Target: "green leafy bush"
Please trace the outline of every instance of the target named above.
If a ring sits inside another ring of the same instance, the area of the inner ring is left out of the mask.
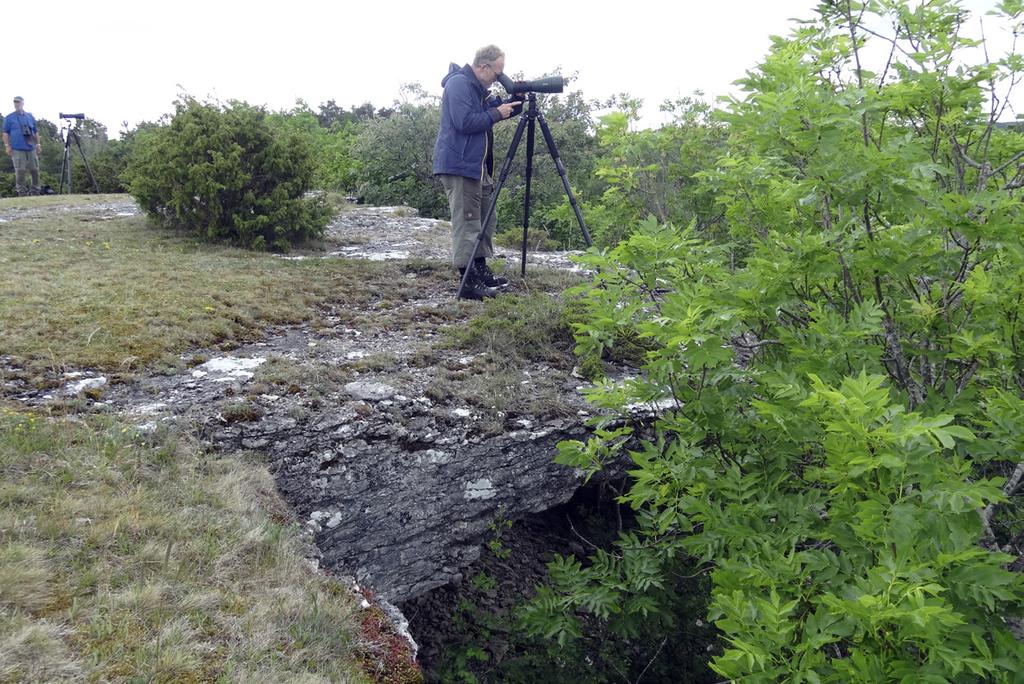
[[[418,84],[403,85],[403,102],[396,102],[394,110],[387,116],[364,121],[352,144],[352,154],[356,162],[359,195],[370,205],[406,205],[416,208],[422,216],[448,218],[448,206],[442,186],[433,176],[433,151],[440,120],[440,110],[436,97],[429,96]]]
[[[168,125],[139,131],[125,175],[129,190],[148,214],[167,226],[183,229],[212,241],[227,241],[258,249],[288,250],[289,245],[321,235],[329,215],[323,202],[306,196],[311,187],[316,164],[307,138],[290,131],[272,129],[264,109],[237,102],[224,107],[185,97]]]
[[[721,212],[714,204],[714,195],[706,185],[698,182],[697,175],[714,168],[716,160],[723,150],[726,128],[712,114],[711,107],[698,96],[663,102],[661,111],[671,116],[671,121],[657,129],[635,131],[630,128],[637,120],[641,102],[624,96],[617,99],[615,110],[601,117],[595,136],[600,150],[595,173],[606,184],[599,198],[588,203],[586,212],[596,244],[612,247],[630,234],[641,219],[652,216],[662,222],[685,224],[695,220],[700,231],[710,235],[720,224]]]
[[[959,29],[967,14],[955,3],[821,3],[817,19],[776,43],[766,61],[743,82],[747,95],[728,107],[729,141],[716,169],[703,174],[729,224],[726,239],[714,242],[693,222],[684,230],[651,219],[612,251],[587,257],[596,281],[584,294],[591,314],[577,329],[578,348],[586,355],[607,354],[630,332],[649,344],[637,379],[599,387],[591,399],[618,414],[644,402],[661,407],[655,435],[630,452],[632,484],[621,500],[635,509],[640,527],[586,566],[553,563],[554,589],[530,613],[535,633],[571,639],[580,611],[602,617],[627,640],[652,615],[670,613],[677,580],[697,558],[713,581],[709,617],[722,632],[725,647],[711,665],[722,677],[745,682],[1017,681],[1024,668],[1024,648],[1008,628],[1024,603],[1024,578],[1007,567],[1021,551],[999,520],[1024,471],[1024,362],[1020,303],[1024,297],[1024,208],[1015,192],[1022,187],[1024,136],[994,125],[1000,109],[985,104],[982,89],[1019,79],[1024,65],[1016,55],[975,65]],[[624,452],[628,431],[601,421],[592,441],[562,444],[559,462],[593,471]],[[1020,29],[1021,4],[1004,2],[1001,20]],[[861,24],[893,27],[889,38]],[[877,71],[868,65],[867,56],[882,56]]]
[[[351,149],[357,124],[350,121],[335,122],[329,127],[325,127],[320,119],[304,102],[299,101],[294,109],[287,111],[273,114],[268,118],[273,128],[286,134],[305,138],[305,143],[313,150],[315,167],[313,175],[313,186],[320,190],[349,192],[356,187],[356,163],[351,154]]]

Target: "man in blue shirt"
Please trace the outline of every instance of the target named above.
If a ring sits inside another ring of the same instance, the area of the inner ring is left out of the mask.
[[[460,297],[470,299],[497,296],[499,287],[507,286],[507,279],[495,277],[485,260],[493,255],[492,239],[496,226],[496,218],[493,214],[485,227],[481,223],[493,190],[493,139],[491,129],[495,123],[509,118],[516,111],[517,105],[490,98],[488,89],[504,71],[505,53],[493,44],[477,50],[472,66],[468,64],[460,68],[454,63],[442,81],[443,90],[439,131],[434,150],[433,172],[440,179],[448,198],[452,221],[453,263],[462,274],[468,267],[471,271]],[[484,235],[479,251],[471,264],[470,258],[481,231]]]
[[[31,113],[24,111],[24,102],[22,96],[15,96],[14,101],[15,111],[5,116],[3,127],[3,141],[7,155],[11,157],[14,165],[17,191],[19,196],[34,195],[40,194],[39,170],[39,137],[35,119]],[[31,175],[31,187],[26,182],[26,175]]]

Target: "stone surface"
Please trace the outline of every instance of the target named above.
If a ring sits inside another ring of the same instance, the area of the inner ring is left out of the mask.
[[[99,377],[85,378],[68,383],[65,388],[65,393],[69,395],[73,396],[86,391],[103,387],[108,382],[106,377],[100,376]]]
[[[453,427],[415,401],[402,405],[401,412],[417,425],[400,429],[388,415],[376,414],[366,417],[351,409],[327,411],[302,423],[265,417],[258,422],[218,427],[211,436],[221,448],[259,448],[267,453],[281,492],[315,533],[324,566],[352,576],[391,602],[404,601],[459,577],[460,570],[479,556],[479,545],[490,524],[500,517],[511,519],[545,510],[568,500],[582,482],[575,470],[553,463],[558,441],[583,437],[586,431],[574,420],[548,422],[543,430],[521,430],[472,443],[460,431],[457,443],[438,446],[426,440],[428,435],[451,434]]]
[[[266,359],[262,357],[244,357],[226,356],[212,359],[198,366],[192,373],[193,377],[201,378],[210,375],[216,381],[232,381],[238,379],[247,380],[254,376],[254,370],[264,363]]]
[[[414,258],[436,260],[446,263],[450,260],[451,244],[450,225],[447,221],[418,217],[414,209],[406,207],[379,207],[357,206],[339,214],[326,229],[325,238],[347,244],[328,253],[330,257],[366,259],[378,261]],[[569,259],[578,251],[528,252],[528,268],[540,266],[578,271],[579,267]],[[496,250],[497,256],[505,257],[510,268],[517,268],[520,257],[519,250],[498,246]]]
[[[380,401],[390,399],[398,393],[398,390],[390,385],[378,382],[357,381],[346,384],[344,388],[346,392],[356,398],[366,401]]]
[[[319,312],[317,325],[268,327],[263,340],[230,351],[196,349],[183,356],[180,371],[105,385],[102,403],[91,397],[82,398],[89,410],[120,412],[142,435],[162,427],[194,432],[210,446],[223,452],[254,451],[266,457],[283,496],[316,537],[320,566],[355,579],[389,601],[400,602],[462,577],[462,570],[479,556],[481,542],[494,520],[518,518],[566,502],[581,484],[576,471],[553,463],[557,442],[586,435],[580,421],[586,407],[578,391],[584,381],[540,363],[522,368],[533,393],[538,378],[554,378],[549,386],[561,387],[560,409],[550,415],[529,415],[512,406],[500,411],[437,393],[437,382],[456,370],[471,379],[482,356],[436,344],[446,322],[471,315],[472,309],[452,305],[452,284],[413,270],[400,280],[414,295],[380,309],[372,301],[361,311],[337,302]],[[358,207],[341,213],[324,236],[338,247],[307,258],[389,258],[402,251],[421,259],[446,261],[451,239],[447,223],[418,217],[404,209]],[[8,357],[0,357],[0,381],[5,394],[31,405],[44,405],[74,383],[98,382],[97,374],[81,368],[78,376],[53,376],[41,389]],[[291,376],[278,384],[265,378],[273,369]],[[114,216],[128,207],[110,206],[101,210]],[[431,361],[427,364],[410,362],[424,353]]]

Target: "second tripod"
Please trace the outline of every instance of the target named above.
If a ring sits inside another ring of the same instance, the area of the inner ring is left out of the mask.
[[[72,175],[71,168],[72,157],[71,148],[73,140],[81,156],[84,166],[93,188],[94,192],[99,193],[98,185],[92,172],[82,146],[81,141],[76,129],[80,122],[84,119],[84,115],[68,115],[60,114],[66,123],[61,129],[61,133],[64,140],[64,148],[58,193],[63,193],[64,183],[66,177],[68,194],[72,194]],[[72,121],[78,121],[78,124],[72,124]]]
[[[585,224],[583,216],[570,185],[566,171],[543,113],[538,108],[535,92],[528,92],[527,97],[527,105],[520,119],[511,144],[502,166],[497,183],[491,196],[490,203],[481,222],[481,230],[467,264],[456,297],[461,296],[474,264],[474,260],[485,235],[484,227],[488,225],[496,209],[499,194],[505,183],[510,172],[514,158],[525,130],[527,134],[527,141],[522,252],[521,261],[521,275],[525,276],[531,195],[531,187],[536,125],[539,124],[550,154],[562,181],[564,189],[581,230],[584,241],[588,248],[593,244]]]

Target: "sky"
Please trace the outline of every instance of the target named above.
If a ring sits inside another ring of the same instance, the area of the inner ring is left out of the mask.
[[[450,62],[467,63],[479,46],[494,42],[506,52],[506,71],[530,78],[553,72],[579,75],[574,85],[589,99],[627,93],[645,100],[642,125],[659,125],[659,103],[701,90],[710,98],[739,92],[732,83],[757,64],[770,48],[770,36],[790,33],[794,18],[811,18],[817,0],[700,0],[594,2],[525,0],[483,3],[369,0],[342,2],[235,0],[196,1],[59,0],[48,4],[45,20],[31,19],[24,27],[5,30],[4,106],[10,109],[13,95],[22,95],[34,116],[57,122],[59,113],[80,112],[106,126],[112,138],[122,128],[172,112],[174,100],[183,92],[202,99],[241,100],[275,109],[290,109],[299,98],[314,107],[332,99],[345,108],[368,101],[381,108],[401,98],[401,84],[418,83],[435,95]],[[986,35],[995,45],[1008,45],[1006,28],[986,24]],[[963,4],[977,13],[993,5],[995,0],[966,0]]]

